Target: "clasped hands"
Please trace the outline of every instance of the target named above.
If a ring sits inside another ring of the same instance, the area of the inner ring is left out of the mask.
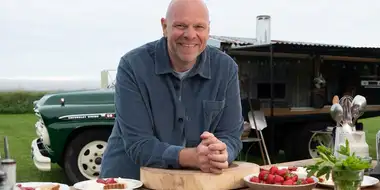
[[[221,174],[223,171],[223,169],[227,169],[229,167],[228,160],[228,154],[226,144],[221,141],[215,137],[212,133],[206,132],[204,132],[201,136],[202,142],[197,146],[196,151],[197,157],[198,167],[201,171],[209,173]]]

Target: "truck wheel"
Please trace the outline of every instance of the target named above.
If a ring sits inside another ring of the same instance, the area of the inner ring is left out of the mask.
[[[304,159],[308,159],[319,156],[316,153],[316,147],[322,142],[325,146],[329,146],[329,143],[332,142],[332,138],[331,134],[319,133],[314,133],[311,131],[317,131],[326,129],[328,125],[327,123],[318,123],[314,124],[309,124],[297,127],[289,132],[285,140],[286,141],[284,150],[288,161],[300,160]]]
[[[107,141],[109,136],[110,136],[111,130],[99,129],[88,129],[80,133],[73,138],[69,144],[65,152],[64,157],[64,169],[69,181],[74,184],[78,182],[91,179],[95,179],[99,176],[101,163],[103,154],[107,145]]]
[[[310,138],[308,145],[310,158],[315,158],[319,157],[319,154],[317,152],[317,146],[321,145],[321,144],[327,147],[332,148],[333,148],[333,138],[331,133],[314,133]]]

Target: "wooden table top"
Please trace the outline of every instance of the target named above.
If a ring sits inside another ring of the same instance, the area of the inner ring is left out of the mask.
[[[269,167],[275,165],[278,166],[293,166],[302,167],[308,165],[313,164],[314,161],[312,159],[309,159],[305,160],[301,160],[297,161],[280,163],[270,165],[260,166],[266,168],[271,168]],[[380,183],[377,183],[379,184],[369,187],[360,189],[363,190],[380,190]],[[321,186],[318,185],[317,187],[312,190],[325,190],[332,189],[332,188]],[[150,189],[143,188],[138,189],[141,190],[148,190]],[[377,165],[376,164],[376,161],[373,161],[373,166]],[[242,190],[249,190],[249,188],[242,188],[244,189],[239,189]],[[71,187],[70,189],[72,190],[76,190],[75,188]]]

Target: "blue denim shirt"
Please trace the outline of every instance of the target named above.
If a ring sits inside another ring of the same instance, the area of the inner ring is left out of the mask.
[[[230,163],[236,158],[242,147],[240,137],[243,131],[243,123],[238,76],[238,66],[230,56],[213,47],[207,47],[199,57],[197,63],[183,80],[179,80],[173,73],[168,54],[167,41],[164,37],[160,40],[148,43],[129,52],[122,57],[117,70],[115,92],[116,120],[103,157],[100,177],[120,177],[136,179],[140,179],[140,166],[163,168],[180,168],[178,159],[180,150],[185,147],[195,147],[201,142],[200,135],[205,131],[209,131],[226,144]]]

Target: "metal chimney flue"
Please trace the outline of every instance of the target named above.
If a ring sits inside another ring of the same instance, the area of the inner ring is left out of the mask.
[[[268,15],[258,15],[256,19],[256,35],[257,45],[268,44],[272,43],[271,42],[271,17]]]

